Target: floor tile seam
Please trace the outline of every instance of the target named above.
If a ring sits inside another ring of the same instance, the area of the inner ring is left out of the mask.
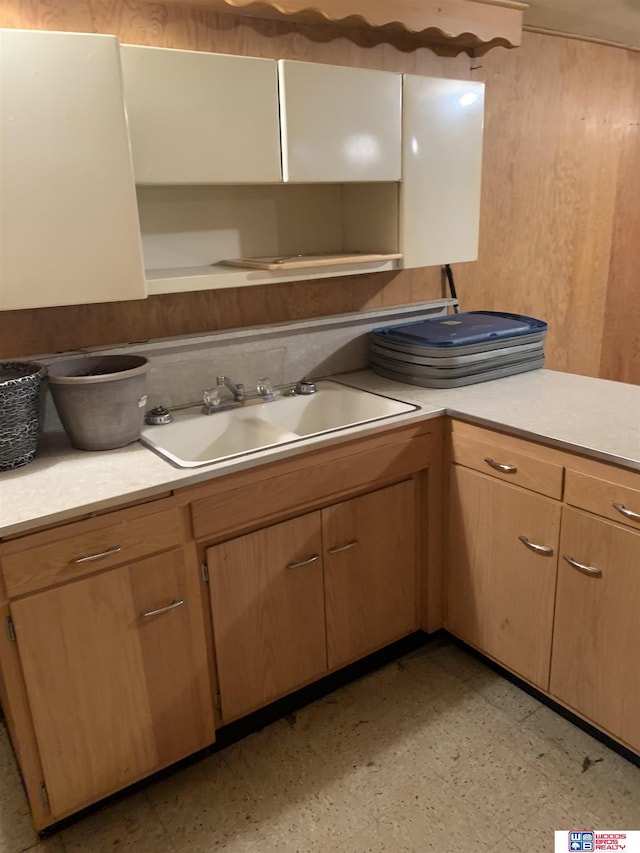
[[[564,746],[552,738],[534,731],[530,730],[530,733],[538,740],[542,741],[541,746],[545,747],[545,757],[554,752],[568,756],[570,761],[575,764],[575,775],[570,774],[566,769],[555,766],[550,767],[540,766],[534,763],[531,758],[514,749],[523,762],[526,762],[532,766],[548,778],[551,782],[555,782],[580,784],[582,777],[585,773],[578,773],[580,766],[579,760],[571,757],[571,755]],[[514,735],[510,729],[508,734]]]
[[[250,775],[245,781],[255,798],[254,808],[266,810],[266,817],[272,817],[272,807],[287,802],[291,791],[282,791],[275,793],[268,799],[264,797],[264,792],[257,786]],[[363,805],[344,782],[342,774],[338,782],[344,786],[342,801],[332,795],[324,794],[326,801],[338,807],[344,804],[345,794],[351,801],[350,806],[359,813],[368,815]],[[306,781],[313,780],[313,775],[305,772],[304,776],[293,783],[296,787]],[[375,816],[370,820],[366,820],[358,832],[375,821]],[[312,786],[313,792],[320,793],[322,789]]]
[[[566,725],[568,732],[585,738],[585,742],[592,746],[594,750],[606,754],[611,750],[607,745],[588,733],[578,725],[543,703],[530,715],[530,717],[540,713],[542,717],[545,711],[550,715],[553,720],[558,722],[559,725]],[[564,744],[558,739],[548,735],[547,734],[537,735],[543,737],[551,741],[559,747],[564,749]],[[525,725],[529,726],[528,721]]]
[[[534,766],[530,768],[535,773],[542,776],[546,787],[549,786],[548,790],[545,791],[542,800],[538,800],[535,805],[532,805],[530,809],[526,810],[525,816],[520,816],[515,824],[508,826],[510,827],[502,832],[503,837],[514,831],[515,827],[526,820],[549,801],[551,795],[550,786],[550,780],[544,774],[540,774],[537,768]],[[497,839],[494,844],[498,844],[501,839]],[[456,785],[452,783],[452,786],[455,792]],[[540,797],[540,792],[537,792],[536,796]],[[496,821],[499,816],[496,814]],[[471,805],[475,808],[472,802]]]
[[[386,807],[376,811],[374,816],[368,826],[379,821],[392,810],[397,810],[404,801],[407,798],[391,803]],[[421,779],[421,784],[443,783],[447,784],[445,779],[440,776],[433,768],[429,768],[429,772],[425,777]],[[362,800],[359,793],[349,789],[351,797],[355,799],[360,807],[366,811],[371,807],[363,795]]]
[[[27,842],[23,838],[22,843],[19,839],[15,841],[15,847],[7,848],[7,853],[24,853],[22,852],[36,847],[40,840],[32,824],[30,823],[30,829],[33,833],[36,840]],[[25,813],[20,813],[20,817],[25,817],[31,813],[27,812]],[[8,819],[15,818],[15,813],[11,813]],[[20,832],[15,834],[18,835],[23,834]],[[5,847],[1,847],[2,851],[4,851]]]
[[[326,745],[313,739],[307,739],[306,735],[298,733],[296,738],[303,741],[307,744],[309,748],[319,760],[321,766],[325,766],[331,763],[335,753],[341,754],[338,749],[329,752]],[[385,730],[379,726],[379,722],[375,718],[367,719],[367,725],[369,725],[372,736],[372,742],[376,744],[380,744],[379,736]]]
[[[540,809],[540,805],[538,805],[530,811],[528,811],[523,816],[519,816],[515,822],[511,823],[507,822],[505,825],[508,827],[501,838],[495,843],[497,844],[501,841],[517,832],[518,827],[522,826],[528,820]]]
[[[409,853],[424,853],[424,847],[421,845],[417,846],[418,843],[408,834],[407,834],[402,827],[402,838],[401,840],[403,845],[408,845]],[[382,824],[384,816],[380,814],[375,822],[377,824]],[[380,825],[380,830],[383,831],[384,827]],[[391,853],[395,853],[395,849],[388,852]]]
[[[62,839],[61,834],[56,835],[50,836],[44,839],[39,838],[34,844],[24,847],[16,848],[15,853],[32,853],[30,852],[37,853],[39,846],[50,840],[57,839],[62,849],[62,853],[66,853],[66,847]],[[5,853],[9,853],[9,851],[5,851]]]
[[[294,739],[302,743],[306,744],[313,754],[315,760],[317,759],[321,767],[325,767],[330,763],[333,753],[329,753],[326,748],[323,748],[321,744],[317,743],[312,739],[307,739],[305,735],[294,730]],[[305,777],[309,775],[309,770],[305,767],[304,774]],[[227,766],[230,771],[232,769],[227,761]],[[252,777],[249,773],[249,781],[252,782]]]
[[[489,670],[491,668],[481,665],[483,668],[479,670],[474,670],[473,668],[464,676],[452,671],[437,660],[435,654],[434,657],[433,664],[443,671],[446,674],[460,681],[465,684],[479,674],[484,674],[485,670]],[[470,659],[475,661],[475,658],[473,658],[469,655]]]
[[[494,841],[490,849],[492,851],[496,849],[499,849],[501,844],[505,841],[513,830],[502,834],[501,834],[499,838]]]
[[[399,805],[396,803],[380,811],[372,823],[377,823],[381,822],[387,818],[394,818],[398,811]],[[448,783],[446,779],[440,776],[440,781],[444,783],[445,787],[451,788],[451,796],[454,796],[453,786]]]
[[[539,767],[534,765],[535,769],[544,776],[551,785],[559,786],[563,793],[569,796],[573,794],[565,790],[565,785],[570,784],[574,786],[575,790],[575,795],[583,797],[590,793],[585,786],[584,778],[584,773],[578,773],[579,764],[576,761],[576,776],[569,775],[564,769]],[[597,811],[589,808],[597,817]]]
[[[480,696],[489,704],[498,710],[502,711],[501,705],[488,697],[483,693],[482,689],[475,687],[471,683],[463,682],[467,684],[476,694]],[[522,723],[530,716],[538,711],[542,704],[536,699],[539,706],[529,710],[516,720],[516,724]],[[514,685],[510,685],[524,695],[529,696],[531,695]],[[507,679],[503,679],[508,684],[512,684]],[[516,719],[513,716],[511,719]]]
[[[507,833],[505,837],[510,836],[518,831],[529,820],[532,815],[536,813],[537,809],[532,810],[526,817]],[[592,829],[606,829],[605,824],[601,822],[601,818],[591,809],[587,809],[600,825],[589,827]],[[573,826],[552,826],[550,831],[567,829],[568,830],[574,828]],[[574,825],[578,821],[573,821]],[[581,820],[580,823],[584,823]]]
[[[553,772],[549,772],[542,767],[538,765],[528,757],[517,751],[503,741],[498,741],[502,745],[523,765],[527,768],[543,777],[544,781],[552,785],[565,782],[572,781],[570,777],[559,772],[557,768],[553,768]]]
[[[527,720],[536,713],[540,709],[536,709],[521,721],[514,721],[505,734],[505,736],[510,736],[522,741],[521,733],[515,727],[524,727],[529,735],[537,741],[541,741],[541,746],[545,747],[547,751],[563,752],[569,755],[563,744],[551,737],[543,733],[539,732],[527,725]]]
[[[539,701],[539,706],[527,712],[523,717],[518,720],[518,724],[524,724],[527,719],[531,716],[537,712],[542,705]],[[524,690],[523,693],[527,693]]]
[[[494,840],[489,844],[485,844],[481,849],[476,843],[473,849],[481,853],[487,853],[500,843],[507,836],[511,830],[508,832],[502,833]],[[396,804],[378,815],[376,822],[380,822],[388,818],[394,819],[395,815],[398,810],[398,805]],[[482,819],[482,811],[472,803],[466,803],[465,807],[471,819],[477,818]],[[424,849],[422,846],[416,847],[416,843],[410,835],[407,839],[412,846],[413,853],[424,853]],[[446,820],[442,820],[442,825],[446,830]],[[455,791],[450,791],[453,799],[455,796]],[[450,784],[449,788],[454,788]]]
[[[597,779],[593,782],[585,782],[583,776],[587,774],[582,774],[576,781],[577,795],[590,798],[593,803],[593,798],[605,794],[611,795],[616,797],[613,808],[619,808],[621,799],[625,796],[623,792],[627,787],[623,784],[622,789],[618,786],[612,790],[609,780],[605,779],[599,780]],[[637,829],[640,830],[640,800],[634,798],[629,804],[637,813],[636,821],[638,824]],[[589,809],[596,816],[603,817],[599,810],[599,805],[595,804],[592,808],[590,805]]]
[[[512,826],[507,830],[503,838],[499,839],[501,841],[506,837],[511,835],[517,831],[519,827],[523,826],[529,819],[548,804],[549,800],[544,800],[542,803],[538,803],[529,810]]]
[[[457,675],[447,670],[441,666],[435,661],[432,661],[432,665],[436,667],[440,672],[459,683],[459,685],[464,685],[468,682]],[[409,665],[403,664],[403,671],[408,673],[412,678],[414,680],[422,681],[421,675],[424,675],[418,672],[418,666],[414,668],[411,664]],[[448,689],[443,691],[438,691],[438,695],[449,691]]]
[[[355,838],[360,834],[365,832],[375,825],[379,822],[380,815],[378,814],[372,818],[372,820],[367,822],[346,838],[343,839],[339,842],[338,851],[346,844]],[[319,851],[322,851],[322,847],[318,845]],[[365,811],[364,806],[360,810]]]
[[[158,824],[162,829],[164,835],[168,841],[171,848],[174,853],[180,853],[174,842],[172,834],[162,819],[162,814],[161,810],[157,808],[149,795],[148,790],[142,791],[144,801],[149,808],[151,813],[155,818]]]
[[[526,765],[527,769],[531,771],[530,779],[536,776],[542,777],[540,781],[544,783],[545,787],[552,786],[554,780],[550,778],[540,771],[536,766]],[[454,789],[458,787],[459,784],[462,784],[462,779],[458,779],[458,781],[451,784]],[[472,768],[472,775],[468,778],[471,779],[474,777],[475,773]],[[498,764],[496,766],[502,769],[502,765]],[[542,803],[547,801],[545,798]]]

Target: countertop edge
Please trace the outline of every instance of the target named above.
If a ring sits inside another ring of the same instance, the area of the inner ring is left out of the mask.
[[[529,425],[536,422],[526,417],[510,417],[510,409],[501,417],[486,415],[484,400],[468,385],[468,402],[463,396],[465,388],[443,392],[382,380],[369,370],[327,378],[342,384],[417,406],[418,410],[308,439],[298,443],[264,450],[239,458],[195,469],[181,469],[162,459],[153,451],[137,443],[121,449],[82,457],[83,451],[72,451],[60,436],[56,448],[54,439],[39,461],[40,469],[27,466],[6,474],[16,477],[2,496],[0,480],[0,498],[10,504],[22,487],[36,494],[46,487],[51,496],[58,485],[77,463],[87,462],[87,485],[79,487],[77,502],[71,497],[67,506],[54,512],[34,511],[33,516],[23,510],[20,517],[0,526],[0,540],[15,537],[46,527],[88,517],[204,482],[349,441],[421,421],[447,416],[553,447],[630,470],[640,471],[640,420],[637,458],[605,450],[606,440],[600,447],[568,439],[566,429],[539,431]],[[621,391],[636,395],[639,388],[597,379],[539,370],[529,373],[530,380],[519,379],[528,386],[523,393],[532,407],[541,388],[554,385],[554,393],[558,395],[557,383],[572,389],[588,387],[592,398],[594,389],[606,389],[609,385],[620,386],[609,390],[618,405]],[[89,501],[92,475],[100,481],[106,495]],[[485,385],[500,386],[500,395],[514,392],[510,379],[501,379]],[[119,476],[124,484],[131,471],[130,487],[119,490]],[[631,409],[627,414],[632,420],[638,403],[634,395]],[[59,466],[64,468],[67,463],[70,471],[54,471]],[[109,455],[114,463],[108,466]],[[634,449],[633,440],[628,448]]]
[[[182,469],[163,459],[151,449],[139,444],[139,452],[158,460],[174,477],[169,477],[151,486],[124,491],[98,500],[74,505],[58,511],[0,526],[0,541],[45,528],[87,518],[150,498],[251,469],[274,462],[294,458],[312,450],[320,450],[360,437],[367,437],[414,423],[435,419],[444,415],[444,408],[428,409],[410,400],[402,401],[417,406],[415,411],[392,416],[381,421],[352,427],[298,442],[268,451],[257,451],[237,459],[196,468]]]
[[[529,440],[551,447],[570,452],[630,470],[640,471],[640,462],[634,459],[607,452],[593,447],[542,435],[531,430],[505,425],[497,421],[453,408],[445,408],[444,415],[479,426],[496,430],[512,436]]]

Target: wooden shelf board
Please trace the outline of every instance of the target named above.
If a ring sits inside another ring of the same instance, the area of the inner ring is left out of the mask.
[[[170,293],[264,285],[285,282],[308,280],[395,270],[399,269],[398,255],[380,255],[378,260],[368,261],[360,259],[358,263],[346,263],[339,261],[319,266],[315,265],[302,268],[282,268],[280,264],[275,270],[228,266],[223,264],[146,270],[147,295],[156,295]]]
[[[278,256],[230,259],[220,262],[227,266],[276,271],[280,270],[295,269],[375,262],[400,259],[402,255],[397,253],[393,254],[350,252],[345,253],[310,255],[312,254],[304,254],[293,256]]]

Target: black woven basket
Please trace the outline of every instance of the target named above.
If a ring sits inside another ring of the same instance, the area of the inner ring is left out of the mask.
[[[42,382],[48,371],[44,365],[34,362],[0,362],[0,471],[7,471],[27,464],[34,458],[40,433],[41,423],[41,400]]]

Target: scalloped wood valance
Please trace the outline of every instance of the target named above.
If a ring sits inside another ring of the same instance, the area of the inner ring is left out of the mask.
[[[238,14],[256,18],[276,18],[308,23],[330,23],[350,27],[373,28],[391,39],[403,34],[412,35],[412,43],[430,45],[455,53],[465,51],[478,56],[495,46],[514,47],[520,46],[524,11],[528,4],[508,0],[198,0],[200,4],[221,12]]]

